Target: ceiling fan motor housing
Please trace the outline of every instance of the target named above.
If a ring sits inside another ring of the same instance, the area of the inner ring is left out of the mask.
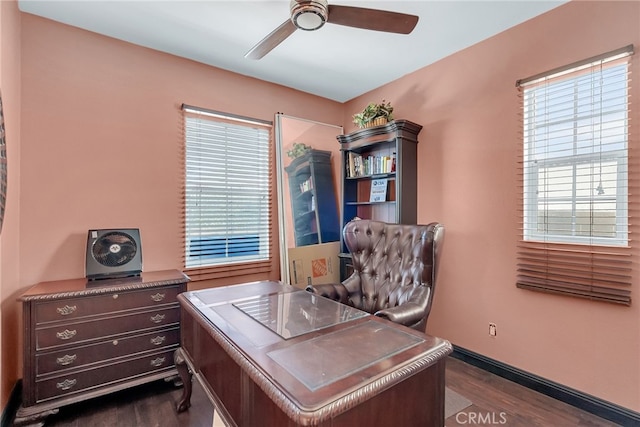
[[[326,23],[328,16],[328,4],[326,0],[318,0],[300,1],[292,0],[290,4],[291,14],[291,19],[294,25],[301,30],[312,31],[319,29]]]

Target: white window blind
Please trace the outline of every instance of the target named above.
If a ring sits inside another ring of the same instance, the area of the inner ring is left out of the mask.
[[[629,239],[631,214],[638,205],[630,190],[630,173],[635,166],[629,153],[630,81],[629,55],[633,52],[631,46],[518,82],[522,101],[521,122],[523,129],[521,172],[522,198],[522,240],[519,247],[517,286],[526,289],[565,294],[626,304],[630,304],[629,288],[632,277],[632,264]]]
[[[270,128],[264,125],[234,118],[216,117],[211,114],[203,114],[183,107],[187,112],[184,117],[185,134],[184,238],[185,267],[192,268],[226,265],[236,263],[252,263],[269,260],[271,247],[271,199]]]

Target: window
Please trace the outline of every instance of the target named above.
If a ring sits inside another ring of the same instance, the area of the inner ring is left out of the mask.
[[[271,261],[271,198],[272,178],[270,124],[223,114],[193,107],[183,106],[184,114],[185,153],[184,158],[184,264],[187,269],[192,268],[227,266],[231,264],[250,263],[247,267],[253,270],[256,262]]]
[[[628,57],[633,51],[631,46],[517,82],[522,98],[523,147],[522,152],[522,240],[518,254],[518,287],[630,304],[631,259],[629,248],[630,209],[634,206],[630,201],[629,185],[630,169],[633,165],[629,156],[629,68]]]
[[[589,73],[534,87],[524,89],[524,164],[525,240],[541,240],[572,243],[593,243],[623,245],[627,244],[627,90],[627,64],[603,68],[599,68]]]

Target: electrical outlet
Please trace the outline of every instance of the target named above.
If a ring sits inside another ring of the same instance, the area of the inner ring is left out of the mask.
[[[497,327],[495,323],[489,323],[489,335],[493,337],[497,336]]]

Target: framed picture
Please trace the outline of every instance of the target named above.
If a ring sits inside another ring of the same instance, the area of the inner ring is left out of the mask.
[[[371,183],[370,202],[382,202],[386,201],[386,196],[388,183],[387,179],[373,179]]]

